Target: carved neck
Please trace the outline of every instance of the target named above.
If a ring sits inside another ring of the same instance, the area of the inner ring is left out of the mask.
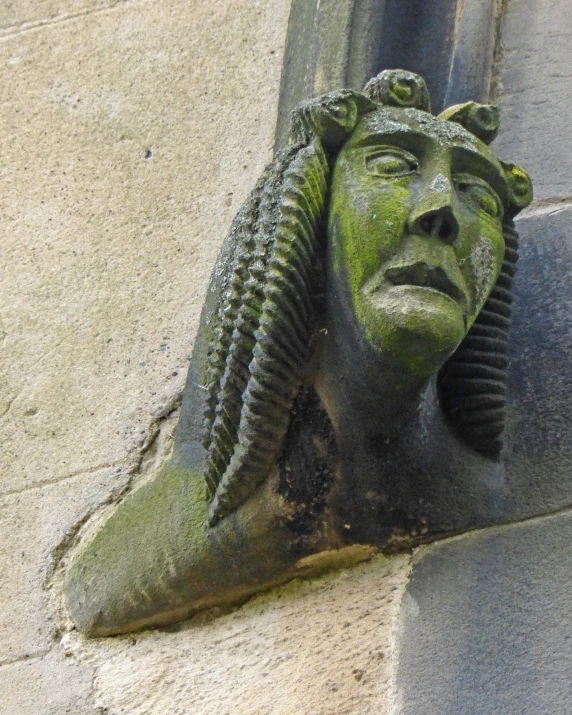
[[[360,440],[374,437],[384,439],[402,431],[405,424],[412,420],[416,414],[429,379],[418,377],[402,367],[395,364],[387,357],[378,355],[364,340],[355,321],[348,325],[340,314],[326,321],[326,327],[319,334],[315,388],[331,420],[337,434],[338,444],[347,440]]]
[[[408,449],[412,435],[417,437],[430,412],[438,409],[432,393],[426,390],[433,378],[419,378],[376,353],[359,334],[355,320],[352,325],[345,324],[341,314],[329,313],[333,316],[319,334],[314,387],[332,423],[336,446],[335,486],[328,497],[328,519],[333,532],[347,543],[386,543],[395,522],[391,511],[403,502],[402,486],[395,482],[395,459],[387,458]]]

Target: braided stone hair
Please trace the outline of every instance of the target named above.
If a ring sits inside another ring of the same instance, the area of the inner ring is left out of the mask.
[[[203,443],[206,450],[206,485],[210,502],[209,523],[213,525],[244,502],[267,475],[279,455],[307,361],[314,320],[317,286],[323,285],[318,270],[326,239],[324,224],[331,170],[339,150],[364,115],[383,106],[411,107],[430,112],[429,97],[425,83],[419,76],[398,69],[383,72],[367,84],[362,94],[345,89],[304,102],[294,111],[290,145],[269,165],[234,221],[212,278],[221,286],[218,301],[204,318],[212,336],[207,351]],[[501,273],[490,297],[458,349],[442,368],[438,378],[440,401],[456,432],[475,450],[493,459],[499,455],[504,424],[507,359],[507,340],[512,298],[512,279],[517,258],[517,237],[511,218],[530,201],[530,182],[522,169],[505,164],[511,197],[505,212],[504,234],[506,247]],[[499,119],[495,108],[470,103],[448,109],[439,117],[459,123],[488,144],[495,137]]]

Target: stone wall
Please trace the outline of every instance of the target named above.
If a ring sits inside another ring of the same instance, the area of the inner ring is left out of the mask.
[[[118,497],[130,482],[149,471],[168,449],[206,283],[220,243],[235,212],[271,155],[289,0],[174,0],[165,3],[154,0],[24,0],[0,6],[0,199],[3,252],[0,285],[0,551],[0,715],[176,714],[203,715],[381,715],[397,709],[393,672],[399,608],[410,570],[410,556],[383,557],[306,582],[296,582],[255,598],[239,609],[201,616],[172,629],[92,642],[60,630],[47,583],[80,525]],[[538,193],[530,215],[566,207],[570,196],[567,114],[572,83],[568,50],[572,19],[566,0],[508,1],[503,33],[504,52],[498,74],[503,123],[499,152],[530,169]],[[408,601],[406,615],[419,610]]]
[[[289,3],[284,0],[239,3],[228,0],[189,2],[46,0],[42,2],[3,2],[0,11],[0,194],[2,233],[0,408],[2,437],[0,517],[2,564],[0,586],[0,712],[14,714],[92,713],[94,705],[94,667],[65,656],[43,586],[59,554],[54,551],[79,523],[119,493],[141,462],[141,447],[157,429],[161,412],[181,391],[208,276],[230,220],[271,155]],[[185,712],[196,712],[191,703],[185,703]]]
[[[271,157],[289,5],[286,0],[240,3],[229,0],[160,3],[146,0],[5,3],[0,10],[0,198],[3,232],[3,264],[0,304],[2,346],[0,374],[1,455],[0,540],[3,568],[0,577],[0,714],[5,715],[86,715],[90,713],[291,713],[354,712],[355,701],[381,713],[391,665],[389,633],[407,565],[406,557],[359,566],[312,582],[294,583],[215,620],[196,619],[174,630],[87,643],[73,633],[62,636],[48,585],[59,560],[81,525],[118,497],[130,481],[149,471],[168,448],[206,284],[220,244],[237,209]]]
[[[570,440],[559,425],[570,422],[561,396],[570,394],[570,303],[572,276],[569,259],[572,182],[572,149],[569,126],[572,97],[572,62],[569,48],[572,35],[572,6],[564,0],[507,0],[495,73],[494,98],[501,108],[501,131],[494,145],[500,156],[525,167],[533,179],[535,200],[517,221],[522,246],[515,286],[520,299],[514,308],[511,343],[519,346],[512,355],[510,386],[521,400],[520,417],[511,424],[511,448],[526,453],[531,465],[553,452],[553,469],[545,468],[538,483],[523,480],[527,494],[513,496],[526,500],[529,518],[502,527],[485,529],[417,549],[400,611],[395,691],[399,702],[398,715],[459,715],[524,715],[571,712],[572,624],[572,572],[570,486]],[[519,387],[518,360],[539,376]],[[545,487],[557,483],[558,505],[544,496]],[[531,444],[527,452],[519,433]]]

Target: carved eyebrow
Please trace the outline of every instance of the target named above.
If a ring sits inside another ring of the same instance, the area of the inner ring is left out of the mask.
[[[434,140],[422,132],[416,130],[405,125],[401,125],[397,122],[388,122],[388,124],[393,124],[393,127],[388,126],[387,131],[377,130],[367,134],[351,143],[351,148],[359,148],[383,144],[387,145],[389,141],[396,141],[399,147],[411,151],[416,148],[423,149],[430,144]]]
[[[508,202],[509,193],[505,177],[496,159],[492,160],[483,155],[476,146],[464,146],[451,142],[448,148],[452,151],[452,171],[470,173],[486,182],[495,190],[505,207]],[[348,148],[353,149],[366,148],[371,146],[395,143],[397,148],[402,148],[418,156],[435,144],[440,145],[439,139],[396,121],[386,121],[387,130],[375,129],[351,142]]]

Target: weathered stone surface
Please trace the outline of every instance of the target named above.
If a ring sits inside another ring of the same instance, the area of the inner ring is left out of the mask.
[[[572,195],[572,146],[569,141],[570,127],[570,96],[572,92],[572,74],[570,70],[570,38],[572,34],[572,4],[559,0],[527,0],[527,2],[508,2],[502,30],[502,60],[499,67],[497,101],[502,107],[501,130],[496,146],[500,155],[525,167],[532,177],[536,200]]]
[[[442,0],[438,3],[421,0],[386,0],[382,33],[379,47],[378,68],[382,69],[399,67],[421,74],[427,82],[432,103],[433,110],[442,111],[449,78],[452,52],[454,48],[455,22],[458,4],[455,0]]]
[[[337,0],[333,3],[320,0],[293,0],[289,20],[281,83],[276,134],[276,146],[281,149],[288,141],[291,111],[302,101],[319,94],[342,88],[349,88],[361,91],[368,80],[381,69],[378,65],[378,53],[384,16],[385,0]]]
[[[0,36],[14,34],[27,28],[49,23],[60,21],[95,10],[114,6],[126,0],[4,0],[0,5]]]
[[[93,703],[91,669],[87,666],[78,664],[71,658],[65,658],[62,648],[55,648],[45,656],[10,664],[0,668],[0,715],[93,715],[95,711]]]
[[[121,475],[110,469],[68,479],[56,484],[0,498],[0,562],[2,566],[0,573],[0,664],[47,651],[58,637],[55,626],[46,616],[47,597],[43,585],[52,563],[52,553],[77,522],[93,510],[101,500],[101,495],[109,492],[122,481]]]
[[[5,332],[0,360],[0,410],[6,412],[2,422],[0,465],[3,489],[17,489],[126,460],[143,437],[153,411],[182,384],[207,280],[220,243],[235,212],[271,155],[281,60],[289,3],[284,0],[240,5],[219,0],[211,4],[135,2],[6,39],[0,46],[0,211],[3,217],[3,264],[9,266],[0,283],[0,310]]]
[[[152,3],[144,0],[3,39],[0,45],[0,200],[4,272],[0,284],[0,314],[7,330],[0,365],[1,470],[2,487],[11,490],[54,480],[76,471],[124,461],[148,428],[150,413],[179,388],[210,267],[231,218],[270,154],[282,49],[289,1]],[[269,713],[381,714],[386,706],[387,655],[379,670],[369,665],[368,641],[389,650],[390,618],[365,616],[374,593],[381,599],[396,583],[378,576],[341,590],[342,605],[313,600],[313,588],[280,611],[294,584],[221,619],[178,632],[145,634],[131,647],[129,638],[92,643],[90,653],[98,672],[98,703],[108,705],[111,713],[236,713],[243,692],[248,715],[259,715],[266,704]],[[504,76],[502,154],[532,169],[539,197],[568,194],[567,75],[570,9],[564,0],[508,4]],[[4,498],[2,563],[0,657],[11,659],[52,644],[40,589],[49,552],[84,513],[107,495],[119,477],[110,469]],[[0,667],[0,700],[7,713],[87,715],[90,684],[85,671],[76,675],[54,655]],[[570,568],[564,547],[556,556],[528,538],[519,549],[531,559],[510,584],[493,591],[510,627],[519,628],[509,609],[523,580],[547,588]],[[540,600],[535,617],[542,628],[517,654],[546,652],[519,683],[548,674],[545,688],[550,689],[564,660],[543,641],[556,633],[550,606]],[[89,0],[2,3],[2,28],[44,20],[55,13],[86,10],[100,4]],[[473,660],[508,673],[506,699],[518,702],[518,686],[499,656],[512,653],[497,640],[498,649]],[[467,585],[451,570],[435,588],[445,604]],[[489,643],[478,629],[494,620],[494,613],[480,610],[477,602],[472,614],[473,644]],[[353,596],[361,600],[364,630],[344,613]],[[566,702],[544,708],[529,699],[518,712],[566,712]],[[494,576],[504,567],[505,542],[498,549],[489,540]],[[544,469],[529,483],[532,502],[543,491]],[[564,468],[558,477],[553,504],[567,494]],[[531,613],[541,592],[522,589]],[[439,644],[427,656],[445,656],[450,643]],[[360,668],[378,678],[375,696]],[[331,598],[337,597],[340,582],[329,581]],[[511,711],[497,697],[495,714]],[[405,578],[406,562],[401,560],[398,592]],[[529,445],[539,459],[544,441]],[[550,430],[552,455],[560,438]],[[467,711],[467,700],[452,713]],[[552,572],[539,575],[543,562]]]
[[[94,667],[96,704],[112,715],[177,712],[181,715],[295,715],[384,715],[389,712],[389,692],[392,668],[392,628],[408,574],[409,558],[404,556],[388,558],[377,556],[370,562],[311,581],[295,582],[253,599],[239,610],[210,621],[206,617],[183,624],[172,632],[147,632],[119,638],[86,641],[76,634],[66,637],[66,649]]]
[[[468,101],[488,102],[494,62],[495,43],[501,18],[502,6],[497,0],[480,0],[476,3],[457,3],[452,53],[446,94],[444,101],[445,107]]]
[[[398,646],[400,655],[397,675],[399,715],[517,715],[537,713],[569,713],[572,700],[572,602],[570,595],[572,588],[572,511],[511,526],[475,533],[418,550],[403,605]]]
[[[504,456],[503,495],[508,518],[524,518],[572,506],[572,486],[570,482],[570,466],[572,462],[572,425],[569,418],[572,402],[571,346],[572,330],[570,319],[572,308],[572,253],[569,235],[572,207],[564,205],[557,205],[518,220],[518,227],[521,234],[520,256],[515,283],[515,302],[509,344],[509,388],[508,431]]]

